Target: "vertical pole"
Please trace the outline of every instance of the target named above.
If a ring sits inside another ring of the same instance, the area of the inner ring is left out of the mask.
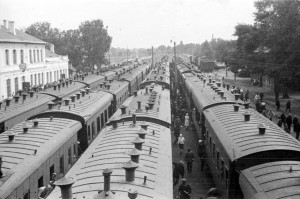
[[[175,75],[175,91],[177,87],[178,86],[177,73],[177,65],[176,50],[176,42],[174,42],[174,61]]]
[[[153,45],[152,48],[152,69],[153,67],[153,60],[154,62],[153,53]]]
[[[128,62],[128,48],[127,46],[126,54],[127,60],[127,64]]]

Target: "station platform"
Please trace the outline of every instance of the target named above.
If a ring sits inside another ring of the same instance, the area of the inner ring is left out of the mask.
[[[175,139],[174,135],[172,135],[172,152],[173,162],[179,162],[180,160],[184,161],[185,173],[184,178],[186,178],[187,182],[191,187],[192,190],[191,199],[201,199],[199,198],[206,199],[207,197],[207,192],[210,188],[214,187],[214,183],[212,178],[210,174],[209,168],[206,166],[203,172],[200,169],[200,160],[197,154],[198,142],[198,136],[196,132],[196,130],[191,130],[191,128],[190,127],[187,131],[183,126],[180,131],[180,132],[183,136],[185,139],[184,151],[182,155],[180,155],[180,150],[178,144],[173,144],[173,143]],[[195,158],[193,164],[193,168],[191,173],[188,173],[187,168],[186,162],[184,160],[184,156],[187,151],[188,148],[192,150]],[[181,181],[181,176],[179,182],[174,188],[173,191],[174,198],[179,198],[178,188],[182,182]]]

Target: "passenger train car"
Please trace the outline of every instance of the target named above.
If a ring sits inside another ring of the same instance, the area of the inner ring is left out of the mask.
[[[21,91],[12,98],[7,99],[0,101],[0,133],[20,122],[25,120],[29,117],[36,114],[46,110],[49,102],[53,102],[54,104],[58,104],[64,98],[70,97],[72,95],[87,87],[93,89],[99,88],[99,84],[108,79],[111,79],[116,76],[116,72],[110,71],[104,71],[101,75],[99,71],[89,75],[85,74],[77,75],[72,79],[67,80],[40,91],[36,90],[33,90],[26,92]],[[145,64],[139,67],[149,69],[150,65]]]
[[[75,120],[60,118],[50,118],[50,117],[20,123],[4,133],[0,134],[0,198],[7,199],[22,199],[37,198],[39,188],[45,186],[51,180],[54,173],[59,174],[57,176],[65,174],[76,160],[78,156],[77,145],[77,133],[81,128],[81,123]]]
[[[172,179],[172,161],[170,124],[171,120],[170,109],[170,93],[169,89],[165,88],[166,82],[160,81],[154,82],[151,80],[148,85],[145,80],[143,89],[137,91],[123,103],[119,110],[115,113],[109,121],[106,128],[102,130],[90,146],[66,175],[65,177],[55,182],[57,186],[49,196],[50,199],[65,198],[64,192],[73,193],[68,197],[73,198],[157,198],[162,199],[173,198]],[[166,73],[167,69],[160,69]],[[68,189],[73,185],[72,190]]]
[[[244,102],[239,99],[239,94],[230,94],[228,86],[219,82],[215,82],[210,78],[203,74],[197,74],[197,76],[186,76],[184,80],[186,91],[192,100],[191,105],[193,112],[194,123],[199,123],[202,128],[198,138],[205,139],[206,159],[217,188],[220,192],[221,198],[238,199],[266,198],[270,199],[277,198],[299,198],[300,194],[298,188],[300,185],[300,181],[296,180],[298,165],[300,165],[300,143],[293,137],[257,111],[249,107],[249,102]]]

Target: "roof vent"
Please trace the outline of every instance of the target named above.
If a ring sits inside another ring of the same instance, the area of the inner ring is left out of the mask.
[[[221,87],[221,82],[217,82],[217,86],[220,87]]]
[[[75,102],[76,96],[77,95],[72,95],[71,98],[71,102]]]
[[[20,96],[16,95],[14,96],[15,102],[16,103],[20,102],[19,101]]]
[[[148,87],[146,85],[145,90],[145,94],[148,94]]]
[[[149,125],[147,122],[143,121],[140,125],[142,128],[143,129],[147,131],[147,129]]]
[[[229,92],[230,86],[229,84],[226,84],[227,89]]]
[[[66,107],[67,106],[69,106],[70,99],[64,99]]]
[[[250,119],[251,113],[247,111],[243,114],[244,116],[244,121],[250,121]]]
[[[23,133],[27,133],[29,128],[26,122],[24,122],[26,121],[22,122]]]
[[[73,199],[72,194],[72,186],[75,182],[75,180],[73,178],[64,176],[64,177],[54,182],[55,185],[60,187],[61,191],[61,198],[64,199]]]
[[[131,150],[128,152],[128,155],[132,156],[131,157],[131,161],[136,162],[134,163],[139,163],[139,157],[141,153],[141,152],[135,148]]]
[[[121,108],[121,113],[122,115],[126,114],[126,108],[128,108],[124,105],[121,105],[120,110]]]
[[[239,93],[235,93],[234,96],[235,96],[235,100],[238,100],[240,96],[240,94]]]
[[[48,103],[48,108],[49,110],[53,109],[53,107],[55,103],[51,101]]]
[[[136,199],[138,195],[138,194],[137,190],[133,190],[129,189],[128,193],[128,197],[131,199]]]
[[[83,98],[85,95],[85,90],[81,89],[80,92],[82,95]]]
[[[30,90],[29,93],[30,98],[32,98],[34,95],[34,91]]]
[[[3,133],[3,134],[8,136],[8,138],[9,142],[13,142],[14,141],[14,137],[18,134],[13,130],[9,130]]]
[[[104,177],[104,191],[106,192],[110,191],[110,177],[112,173],[112,170],[107,168],[102,172],[102,173]]]
[[[57,86],[58,85],[53,85],[53,90],[56,90]]]
[[[9,97],[5,100],[6,102],[6,106],[10,106],[11,97],[10,99]]]
[[[137,95],[137,91],[133,91],[134,96],[136,97]]]
[[[146,132],[143,128],[141,128],[137,131],[137,135],[138,134],[140,138],[145,139],[145,135],[147,134],[147,130]]]
[[[240,105],[236,103],[237,104],[232,105],[234,106],[234,111],[236,112],[240,111],[239,110]]]
[[[264,124],[260,124],[257,126],[259,130],[259,134],[263,135],[264,133],[265,135],[265,132],[267,128],[268,127]]]
[[[139,108],[135,111],[138,112],[142,112],[141,105],[141,101],[137,101],[138,107]]]
[[[139,138],[141,137],[136,137],[135,139],[131,141],[135,146],[136,149],[141,150],[142,150],[142,144],[145,142],[144,139]]]
[[[151,101],[149,102],[148,103],[150,111],[151,110],[153,109],[154,103],[155,102]]]
[[[244,104],[243,104],[245,108],[245,109],[249,109],[250,102],[244,102]]]
[[[130,160],[130,161],[124,163],[122,167],[126,170],[125,171],[126,181],[131,182],[135,180],[135,169],[138,168],[139,165],[136,163]]]
[[[111,84],[107,84],[106,87],[107,90],[110,90]]]
[[[81,94],[80,93],[76,93],[77,99],[78,101],[80,98]]]
[[[115,117],[112,117],[110,120],[110,121],[112,124],[113,129],[116,129],[118,126],[118,121],[120,120]]]
[[[137,125],[136,124],[136,114],[134,113],[132,113],[133,121],[133,126]]]
[[[38,127],[39,121],[36,117],[33,121],[33,127]]]

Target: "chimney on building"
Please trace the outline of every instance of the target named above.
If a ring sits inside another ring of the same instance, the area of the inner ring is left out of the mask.
[[[9,31],[9,32],[13,34],[14,35],[16,35],[15,26],[14,21],[8,21],[9,25],[8,23],[9,27],[8,25]]]

